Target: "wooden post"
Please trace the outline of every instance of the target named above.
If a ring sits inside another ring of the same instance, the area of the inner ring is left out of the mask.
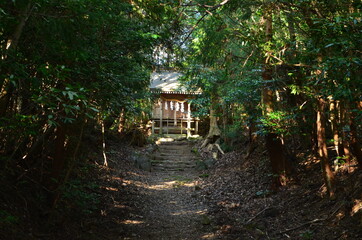
[[[177,124],[177,116],[176,109],[175,106],[173,112],[174,110],[174,125],[176,128]]]
[[[198,135],[198,123],[199,123],[198,119],[195,118],[195,135]]]
[[[190,109],[191,104],[189,103],[188,102],[188,106],[187,121],[187,137],[188,139],[191,135],[191,107]]]
[[[152,129],[152,134],[155,134],[155,120],[153,120],[151,121]]]
[[[160,103],[160,127],[159,134],[163,134],[163,128],[162,130],[163,124],[163,101],[161,98]]]
[[[169,127],[168,122],[169,124],[169,118],[167,118],[166,123],[166,133],[168,136],[169,132]]]

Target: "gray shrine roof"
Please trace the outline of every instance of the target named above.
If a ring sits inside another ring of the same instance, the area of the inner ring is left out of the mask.
[[[184,75],[180,74],[182,73],[171,71],[161,71],[159,72],[153,72],[151,75],[151,81],[150,88],[152,92],[159,93],[180,94],[198,94],[198,93],[187,91],[185,87],[181,86],[181,83],[177,80]]]

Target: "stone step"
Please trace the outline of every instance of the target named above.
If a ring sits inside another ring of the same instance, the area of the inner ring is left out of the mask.
[[[190,160],[189,158],[185,159],[166,158],[162,158],[164,159],[155,159],[151,160],[151,163],[156,163],[154,164],[161,163],[195,163],[200,159],[196,158]]]
[[[176,153],[182,154],[187,153],[191,153],[193,152],[189,149],[158,149],[157,153],[158,152],[163,153],[167,153],[178,154]]]
[[[178,166],[192,165],[196,165],[196,162],[183,162],[179,161],[179,162],[166,161],[164,162],[152,162],[150,163],[154,166],[159,165],[168,165],[173,166],[180,165]]]
[[[171,147],[169,148],[176,147],[191,147],[192,145],[188,143],[180,143],[166,142],[168,143],[164,143],[158,144],[158,147]]]
[[[191,169],[196,167],[196,165],[188,165],[184,166],[172,165],[155,165],[157,166],[152,166],[153,169],[161,169],[159,168],[166,169]]]
[[[158,145],[163,146],[179,146],[188,145],[192,145],[189,142],[185,141],[170,141],[168,142],[162,142]]]
[[[171,169],[155,168],[157,169],[153,168],[152,167],[152,171],[159,172],[166,172],[171,174],[175,174],[179,172],[187,171],[194,170],[192,169]]]
[[[196,161],[191,161],[175,160],[166,159],[164,160],[152,160],[151,163],[154,164],[195,164],[198,162]]]
[[[198,159],[196,156],[187,156],[179,155],[181,156],[169,155],[157,155],[152,157],[153,160],[169,160],[173,161],[171,160],[178,161],[194,161]]]
[[[155,171],[166,171],[170,172],[175,171],[175,172],[180,171],[188,171],[193,169],[196,167],[167,167],[159,166],[156,166],[152,167],[152,170]]]
[[[199,159],[192,151],[193,144],[189,142],[185,141],[175,141],[171,142],[161,142],[158,146],[158,150],[153,154],[151,163],[153,171],[165,171],[170,172],[189,171],[196,168],[197,164],[197,159]]]
[[[190,151],[161,151],[153,153],[156,155],[176,155],[174,156],[181,155],[185,155],[192,156],[196,155],[194,154]]]

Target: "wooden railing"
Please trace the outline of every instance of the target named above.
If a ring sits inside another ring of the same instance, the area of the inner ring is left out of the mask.
[[[192,134],[197,135],[198,133],[198,119],[190,118],[178,118],[176,119],[153,119],[151,120],[152,124],[152,134],[158,133],[159,134],[172,134],[170,133],[182,134],[186,133],[188,137]]]

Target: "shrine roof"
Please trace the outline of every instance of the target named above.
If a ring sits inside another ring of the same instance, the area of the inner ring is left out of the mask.
[[[200,94],[197,92],[191,92],[186,89],[179,81],[179,78],[183,76],[181,73],[172,71],[161,71],[159,72],[153,72],[151,75],[151,81],[150,88],[152,92],[157,93],[178,94]]]

